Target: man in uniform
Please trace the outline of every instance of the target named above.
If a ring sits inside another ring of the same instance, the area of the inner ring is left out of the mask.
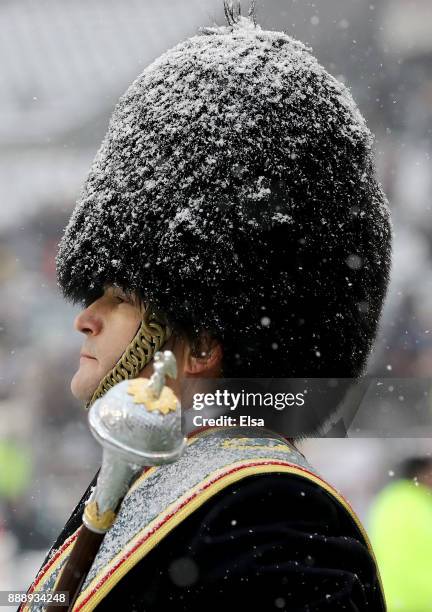
[[[362,373],[375,335],[389,275],[391,234],[386,199],[375,176],[370,133],[348,90],[317,63],[310,50],[284,33],[260,29],[252,9],[245,18],[226,1],[227,26],[210,27],[163,54],[140,75],[120,99],[60,246],[57,262],[59,283],[67,299],[86,304],[75,325],[85,336],[79,369],[72,382],[72,392],[89,405],[121,380],[150,375],[154,352],[162,347],[174,350],[179,368],[179,381],[191,377],[357,377]],[[190,437],[186,453],[176,464],[146,470],[126,495],[113,528],[109,531],[75,605],[74,610],[161,610],[236,609],[241,605],[263,610],[385,610],[376,561],[364,530],[346,501],[317,474],[291,442],[276,434],[209,429]],[[30,590],[51,588],[80,528],[83,508],[94,479],[53,546]]]

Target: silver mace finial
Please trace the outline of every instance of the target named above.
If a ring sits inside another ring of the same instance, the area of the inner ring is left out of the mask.
[[[105,534],[114,522],[118,508],[134,477],[139,474],[144,466],[153,466],[174,462],[180,457],[186,447],[186,440],[181,431],[181,404],[171,389],[164,384],[166,376],[177,377],[176,359],[171,351],[156,352],[154,359],[154,372],[150,379],[138,378],[118,383],[91,406],[88,416],[91,432],[103,448],[102,464],[95,487],[86,503],[83,518],[83,525],[56,586],[56,591],[68,591],[70,595],[68,611],[72,608]]]
[[[176,461],[185,449],[185,439],[181,432],[181,419],[180,404],[172,390],[164,385],[166,376],[175,378],[177,374],[176,360],[172,351],[156,352],[154,359],[154,372],[149,379],[139,378],[119,383],[93,404],[88,415],[90,428],[93,435],[103,447],[103,460],[96,487],[86,506],[83,521],[90,530],[105,533],[114,520],[116,507],[126,492],[132,478],[141,467],[159,465]]]

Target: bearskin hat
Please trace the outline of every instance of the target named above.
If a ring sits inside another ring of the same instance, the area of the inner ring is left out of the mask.
[[[225,26],[208,27],[161,55],[132,83],[115,108],[105,138],[92,165],[79,200],[61,240],[57,259],[58,281],[66,297],[76,302],[91,300],[108,282],[135,292],[165,314],[172,326],[191,335],[207,329],[223,343],[225,376],[242,377],[334,376],[357,377],[363,370],[375,335],[389,276],[391,233],[387,201],[374,172],[373,138],[347,87],[330,75],[314,58],[310,49],[284,32],[262,30],[252,17],[231,14]]]

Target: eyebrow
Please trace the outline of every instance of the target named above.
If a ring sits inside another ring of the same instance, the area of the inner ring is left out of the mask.
[[[125,297],[128,302],[135,306],[139,306],[139,301],[136,295],[135,296],[133,292],[127,292],[120,287],[114,286],[111,288],[113,289],[113,293],[114,295],[118,295],[122,297]]]

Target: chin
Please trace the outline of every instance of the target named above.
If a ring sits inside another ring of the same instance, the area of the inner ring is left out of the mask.
[[[79,369],[72,379],[70,384],[70,388],[73,395],[76,399],[86,402],[91,398],[98,384],[98,381],[91,380],[87,377],[84,376],[82,372]]]

